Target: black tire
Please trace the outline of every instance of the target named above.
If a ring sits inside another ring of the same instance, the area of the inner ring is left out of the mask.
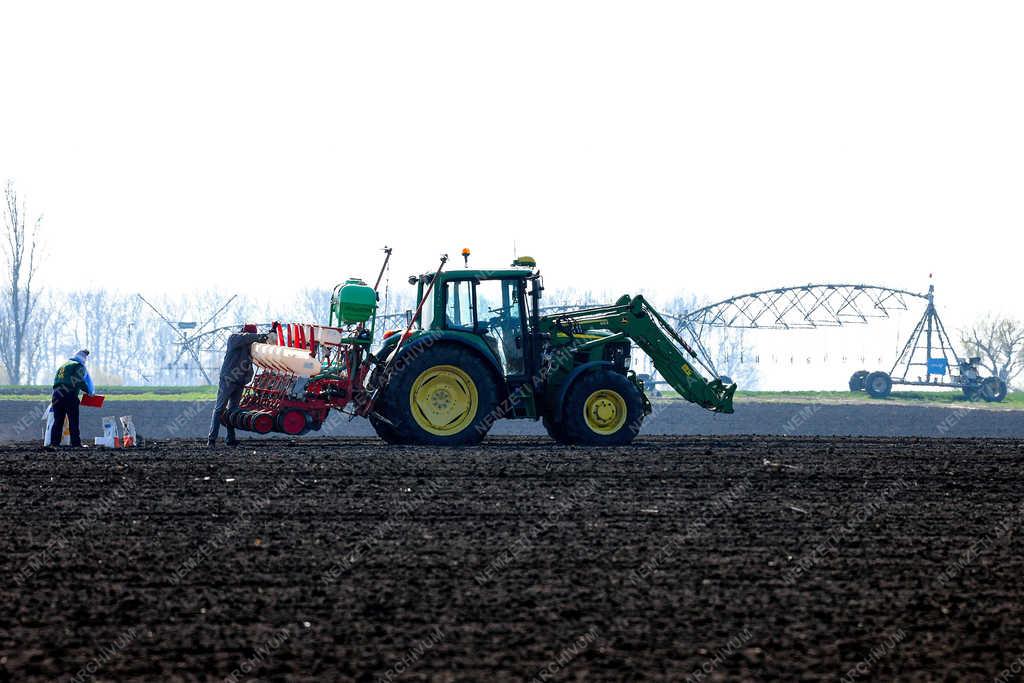
[[[548,434],[552,439],[561,444],[565,444],[569,443],[565,429],[565,425],[561,422],[556,422],[551,415],[543,415],[542,422]]]
[[[853,372],[849,381],[849,390],[853,392],[865,391],[865,382],[870,373],[864,370]]]
[[[869,395],[875,398],[885,398],[891,393],[892,383],[890,376],[886,372],[877,371],[869,374],[865,381],[865,389]]]
[[[371,425],[379,437],[387,443],[393,445],[401,445],[402,441],[391,424],[382,419],[392,412],[387,403],[386,391],[382,390],[378,395],[373,409],[367,416]],[[370,375],[367,387],[371,394],[379,387],[386,362],[386,358],[378,358],[377,362]]]
[[[624,376],[609,370],[593,370],[577,379],[569,389],[564,406],[564,426],[566,437],[569,443],[583,445],[608,446],[628,445],[636,436],[644,418],[643,401],[639,390]],[[621,425],[612,433],[600,433],[591,428],[585,416],[588,401],[593,395],[602,390],[612,392],[621,398],[625,406],[625,419],[621,421]]]
[[[962,391],[966,399],[971,401],[978,400],[979,396],[980,389],[980,385],[971,383],[973,384],[962,385]]]
[[[987,402],[1000,402],[1004,400],[1007,394],[1007,386],[1005,382],[999,378],[995,377],[988,377],[983,380],[981,384],[980,391],[981,397]]]
[[[392,424],[371,418],[377,433],[389,443],[455,446],[475,445],[481,442],[498,414],[497,386],[493,372],[478,355],[468,349],[452,345],[440,344],[424,349],[411,351],[404,362],[402,358],[397,359],[388,384],[383,391],[383,396],[375,410]],[[468,376],[475,387],[477,398],[476,411],[466,421],[466,426],[457,432],[449,434],[436,434],[422,427],[413,412],[420,409],[410,401],[410,393],[415,382],[427,371],[437,366],[452,366]]]
[[[404,443],[392,426],[378,417],[374,412],[369,415],[370,423],[379,437],[387,443],[393,445],[400,445]],[[382,414],[387,414],[387,408],[379,403],[377,409]]]

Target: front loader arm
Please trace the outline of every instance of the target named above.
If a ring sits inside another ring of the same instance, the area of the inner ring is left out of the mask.
[[[650,358],[663,377],[683,398],[714,412],[733,413],[733,396],[736,390],[736,384],[725,386],[717,377],[707,381],[686,357],[699,358],[695,352],[642,296],[630,297],[626,294],[613,305],[589,308],[551,317],[553,327],[573,336],[585,333],[589,330],[608,330],[632,339]],[[585,344],[605,342],[599,339]]]

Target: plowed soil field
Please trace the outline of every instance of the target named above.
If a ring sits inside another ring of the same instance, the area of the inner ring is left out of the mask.
[[[43,453],[31,445],[0,446],[0,680],[461,680],[916,680],[991,679],[1014,667],[1024,651],[1024,441],[1011,439],[648,436],[621,450],[559,447],[539,437],[493,437],[476,449],[391,448],[374,439],[252,440],[240,449],[209,451],[195,441],[158,442],[134,452]]]

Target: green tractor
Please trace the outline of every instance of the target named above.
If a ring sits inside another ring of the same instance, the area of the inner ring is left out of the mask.
[[[467,269],[443,271],[444,258],[438,272],[411,277],[420,303],[407,330],[386,332],[382,347],[374,354],[373,367],[366,386],[370,401],[359,412],[368,416],[377,433],[389,443],[450,446],[479,444],[497,419],[541,419],[550,436],[561,443],[588,445],[623,445],[632,442],[651,407],[642,382],[629,367],[634,343],[648,355],[664,378],[682,397],[714,412],[731,413],[735,384],[726,385],[717,378],[707,381],[688,359],[698,357],[665,320],[640,296],[622,296],[615,304],[547,315],[540,314],[543,283],[533,259],[521,256],[510,267],[497,270]]]

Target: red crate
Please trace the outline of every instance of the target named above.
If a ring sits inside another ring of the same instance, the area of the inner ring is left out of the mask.
[[[86,394],[82,396],[80,403],[82,406],[99,408],[103,405],[105,397],[102,395],[92,395]]]

